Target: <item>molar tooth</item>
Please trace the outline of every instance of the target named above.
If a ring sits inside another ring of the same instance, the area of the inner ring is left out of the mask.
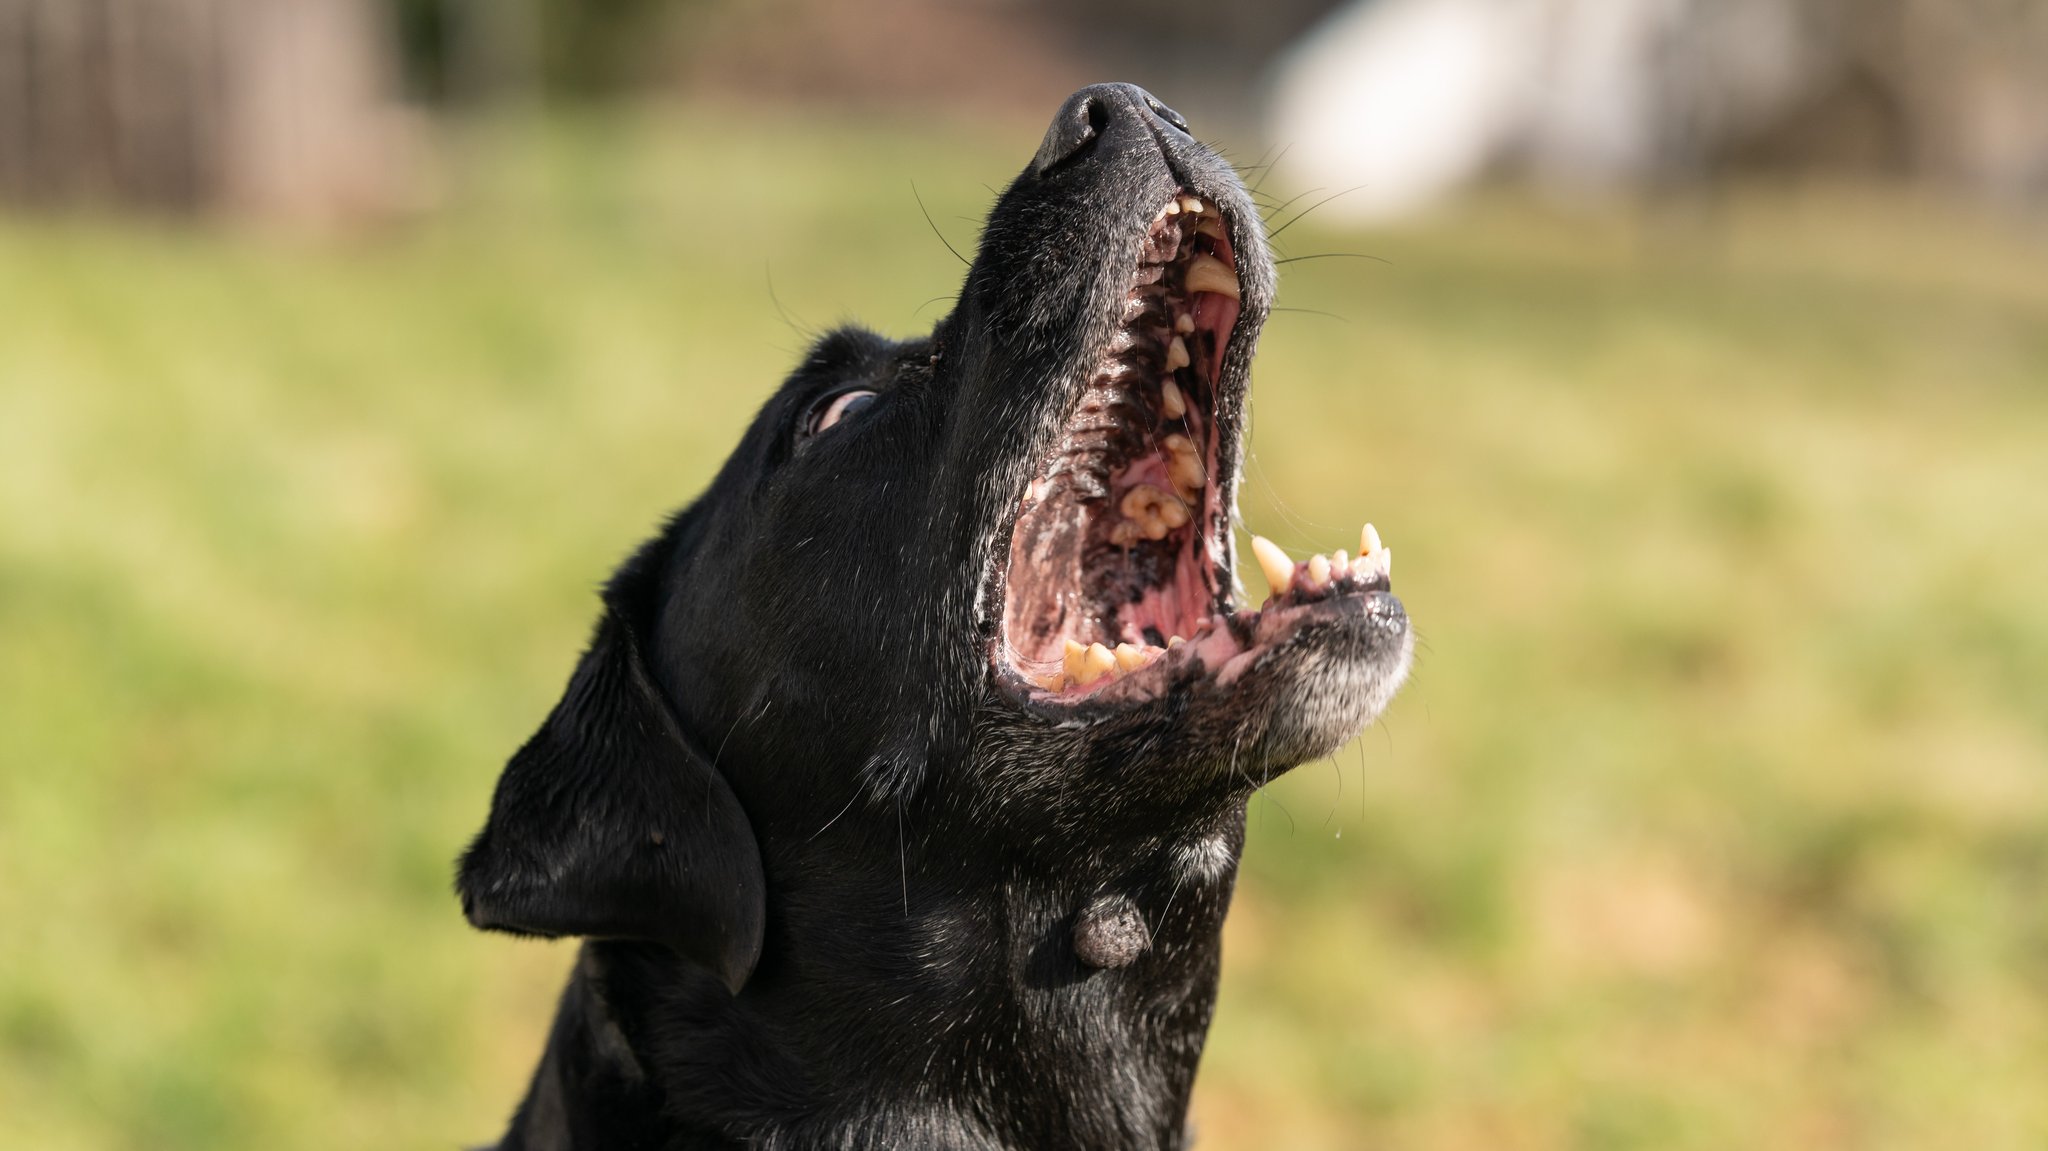
[[[1179,387],[1171,380],[1165,380],[1161,386],[1161,411],[1169,419],[1180,419],[1187,411],[1185,399]]]
[[[1316,554],[1311,556],[1307,562],[1307,577],[1311,586],[1320,589],[1329,583],[1332,571],[1331,561],[1323,554]]]
[[[1181,313],[1176,318],[1174,328],[1176,332],[1184,335],[1191,334],[1195,329],[1194,317],[1189,313]]]
[[[1184,281],[1186,291],[1190,294],[1201,292],[1213,292],[1235,300],[1241,298],[1236,275],[1221,260],[1207,254],[1196,256],[1188,265]]]
[[[1073,678],[1083,686],[1094,683],[1112,670],[1116,663],[1113,653],[1100,642],[1092,643],[1084,650],[1081,660],[1081,672]]]
[[[1185,342],[1182,337],[1176,335],[1169,344],[1166,359],[1166,367],[1169,372],[1188,366],[1191,362]]]
[[[1144,649],[1128,643],[1119,643],[1113,652],[1118,667],[1122,673],[1127,674],[1148,665],[1151,658]]]
[[[1271,589],[1272,595],[1276,597],[1286,594],[1291,586],[1294,567],[1294,561],[1277,545],[1263,537],[1252,536],[1252,549]]]
[[[1087,653],[1087,648],[1069,638],[1064,645],[1063,667],[1060,676],[1063,681],[1078,681]]]
[[[1187,524],[1190,518],[1187,504],[1177,499],[1161,503],[1155,512],[1159,520],[1163,522],[1168,529],[1177,529]]]

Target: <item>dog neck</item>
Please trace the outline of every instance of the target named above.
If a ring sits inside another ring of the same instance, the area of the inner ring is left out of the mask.
[[[926,1149],[1184,1147],[1185,1112],[1215,1000],[1221,939],[1243,829],[1241,809],[1219,829],[1080,876],[1008,875],[1001,883],[947,884],[916,860],[886,906],[876,904],[870,887],[837,875],[814,876],[778,901],[774,936],[839,939],[831,953],[773,946],[739,996],[657,944],[585,943],[560,1005],[546,1053],[502,1148],[506,1150],[644,1146],[668,1148],[913,1146]],[[1098,925],[1134,911],[1140,940]]]

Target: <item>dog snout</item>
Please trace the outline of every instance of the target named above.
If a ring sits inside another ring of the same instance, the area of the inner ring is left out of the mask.
[[[1099,142],[1127,137],[1134,141],[1158,142],[1162,131],[1188,136],[1189,128],[1183,117],[1140,87],[1126,83],[1109,83],[1086,86],[1068,97],[1056,113],[1031,167],[1034,174],[1042,176],[1086,153]]]

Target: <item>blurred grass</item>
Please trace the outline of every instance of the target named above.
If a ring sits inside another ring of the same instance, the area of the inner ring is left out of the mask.
[[[1892,194],[1779,187],[1681,208],[1566,218],[1502,198],[1398,234],[1346,235],[1307,221],[1282,236],[1287,254],[1371,253],[1290,265],[1258,371],[1246,521],[1298,552],[1351,546],[1366,517],[1386,533],[1423,644],[1414,680],[1377,730],[1261,797],[1196,1112],[1205,1147],[2040,1147],[2048,1135],[2048,428],[2048,242],[2037,232]],[[1037,133],[767,119],[725,113],[573,124],[470,142],[479,161],[444,215],[395,239],[316,247],[88,219],[0,222],[0,1146],[45,1148],[448,1147],[493,1136],[530,1072],[570,948],[473,936],[447,891],[450,858],[479,823],[497,767],[554,700],[611,563],[700,485],[804,341],[793,327],[857,318],[898,335],[928,327],[960,275],[910,193],[964,251],[989,193],[1023,163]]]

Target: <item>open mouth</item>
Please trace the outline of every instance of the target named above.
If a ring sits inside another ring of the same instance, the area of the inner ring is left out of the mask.
[[[1296,564],[1263,539],[1254,545],[1275,594],[1261,612],[1233,610],[1229,538],[1234,460],[1236,427],[1225,425],[1244,383],[1222,378],[1228,345],[1240,311],[1240,281],[1226,219],[1213,202],[1184,191],[1158,210],[1147,229],[1136,274],[1123,300],[1120,322],[1094,367],[1062,431],[1021,495],[1004,574],[1002,634],[991,657],[1001,681],[1036,702],[1133,701],[1158,697],[1176,683],[1206,678],[1227,686],[1299,612],[1333,597],[1387,589],[1387,557],[1369,528],[1356,561],[1341,552]]]

